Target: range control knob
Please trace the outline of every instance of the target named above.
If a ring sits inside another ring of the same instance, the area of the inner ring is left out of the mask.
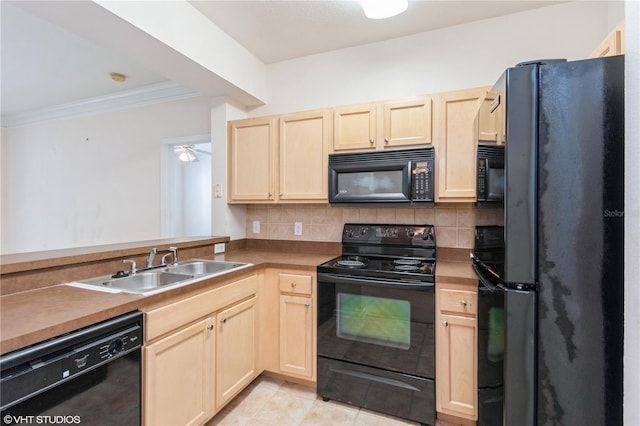
[[[361,228],[360,227],[359,233],[361,236],[365,236],[367,233],[367,228],[363,228],[365,227]]]
[[[353,230],[348,230],[347,233],[347,237],[349,238],[353,238],[354,235]]]
[[[424,240],[433,239],[433,229],[431,228],[427,228],[429,229],[426,229],[422,236],[423,241]]]
[[[415,234],[415,232],[413,228],[409,228],[408,230],[407,228],[407,236],[411,238],[413,238]]]
[[[120,338],[111,341],[108,348],[108,353],[113,355],[123,350],[124,346],[124,341]]]

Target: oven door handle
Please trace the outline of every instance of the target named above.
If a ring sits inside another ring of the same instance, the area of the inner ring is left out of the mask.
[[[487,265],[483,262],[478,259],[472,252],[470,258],[472,262],[472,266],[481,284],[492,291],[498,290],[496,289],[506,290],[504,282],[500,276]],[[489,278],[490,275],[493,278]]]
[[[318,282],[327,281],[338,284],[347,284],[368,285],[400,289],[423,290],[434,289],[434,283],[409,280],[387,280],[382,278],[360,277],[353,277],[328,273],[319,273],[317,277]]]

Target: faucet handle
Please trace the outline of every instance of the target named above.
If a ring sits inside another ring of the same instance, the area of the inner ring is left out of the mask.
[[[173,265],[176,265],[178,262],[178,248],[176,247],[171,246],[167,249],[173,254]]]
[[[136,274],[137,272],[137,266],[135,261],[133,260],[126,259],[122,261],[124,262],[122,263],[131,263],[131,269],[130,274]]]

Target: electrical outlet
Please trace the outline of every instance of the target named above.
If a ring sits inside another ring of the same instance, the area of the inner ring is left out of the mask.
[[[295,222],[294,227],[294,235],[299,236],[301,236],[303,232],[302,227],[302,222]]]
[[[253,222],[253,233],[255,234],[259,234],[260,232],[260,221],[256,221],[258,220],[254,221]]]
[[[214,187],[214,198],[222,198],[222,188],[221,184],[217,183]]]
[[[219,243],[214,245],[214,254],[223,253],[225,252],[225,244],[223,243]]]

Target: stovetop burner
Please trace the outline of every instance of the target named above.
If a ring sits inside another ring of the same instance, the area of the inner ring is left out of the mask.
[[[419,268],[418,266],[410,265],[397,265],[397,263],[394,269],[398,271],[407,272],[415,272],[419,270]]]
[[[398,265],[398,268],[402,266],[412,266],[416,267],[420,265],[424,261],[417,259],[395,259],[394,262],[395,265]]]
[[[352,259],[348,258],[346,259],[342,259],[337,261],[337,266],[339,266],[351,268],[360,268],[365,266],[366,262],[362,260]]]

